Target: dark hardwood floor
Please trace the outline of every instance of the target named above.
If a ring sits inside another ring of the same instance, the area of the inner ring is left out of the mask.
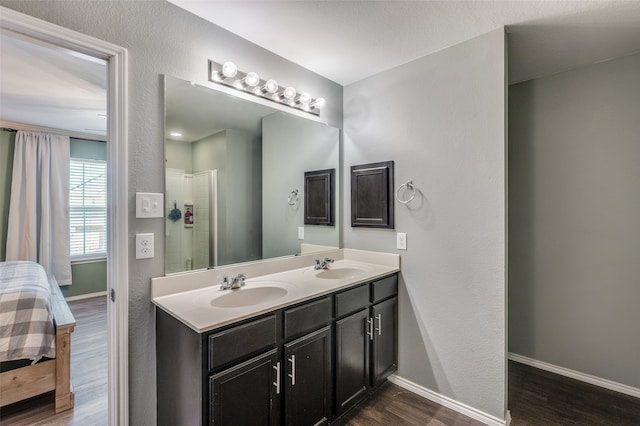
[[[512,419],[511,426],[640,426],[640,399],[636,398],[515,362],[509,360],[509,403]]]
[[[511,361],[509,365],[509,403],[512,419],[511,426],[640,426],[640,399],[621,394]],[[55,415],[53,407],[53,395],[49,394],[3,408],[0,414],[1,426],[52,425],[107,425],[107,344],[106,297],[69,302],[70,307],[78,323],[72,337],[72,379],[75,395],[75,409]],[[478,426],[482,423],[439,405],[388,382],[370,400],[355,408],[335,424],[342,426],[400,426],[404,425],[463,426]]]
[[[2,408],[0,415],[1,426],[74,425],[107,425],[108,406],[107,373],[108,363],[107,342],[107,296],[93,298],[69,302],[70,308],[76,320],[77,325],[72,335],[71,352],[71,379],[75,396],[75,405],[73,409],[55,415],[53,392]]]
[[[509,365],[509,404],[512,418],[511,426],[640,426],[640,399],[615,392],[511,361]],[[387,383],[367,403],[355,408],[335,424],[342,426],[435,425],[459,426],[482,425],[481,423],[405,390],[391,383]]]
[[[371,399],[363,404],[354,408],[334,424],[341,426],[399,426],[420,425],[441,426],[448,425],[471,426],[480,426],[484,424],[457,412],[426,399],[387,381]]]

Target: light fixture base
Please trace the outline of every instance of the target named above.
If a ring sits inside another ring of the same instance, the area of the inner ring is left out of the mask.
[[[259,98],[268,100],[275,103],[317,116],[320,116],[321,109],[326,103],[323,98],[312,98],[306,103],[296,102],[294,93],[294,99],[289,99],[284,96],[284,92],[292,88],[287,86],[281,85],[281,90],[276,89],[275,93],[262,89],[268,82],[271,87],[275,81],[270,79],[261,79],[257,74],[249,72],[245,73],[239,69],[233,77],[225,77],[222,72],[223,64],[210,60],[208,61],[208,81],[229,87],[244,93],[250,94]],[[245,80],[248,74],[251,74],[250,78],[258,77],[260,81],[254,85],[246,84]]]

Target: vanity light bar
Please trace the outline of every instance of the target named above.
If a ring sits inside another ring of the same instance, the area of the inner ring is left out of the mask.
[[[209,81],[227,86],[243,92],[306,112],[319,116],[321,109],[327,104],[324,98],[312,98],[307,92],[297,93],[296,89],[290,86],[286,87],[279,86],[275,80],[269,79],[262,79],[256,72],[249,72],[245,73],[239,70],[233,62],[226,62],[222,64],[209,60]]]

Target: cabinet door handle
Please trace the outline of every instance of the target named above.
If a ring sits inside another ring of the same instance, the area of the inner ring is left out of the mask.
[[[275,366],[272,367],[276,370],[276,381],[272,383],[276,388],[276,394],[280,394],[280,362],[277,362]]]
[[[373,332],[374,327],[374,323],[373,318],[368,318],[367,321],[368,329],[367,333],[371,341],[374,337],[374,330]]]
[[[380,337],[382,329],[381,320],[381,314],[378,314],[376,317],[376,318],[378,322],[378,327],[376,329],[378,332],[378,334]]]
[[[291,363],[291,374],[287,375],[291,378],[291,384],[292,386],[295,385],[296,366],[295,355],[291,355],[291,358],[287,360]]]

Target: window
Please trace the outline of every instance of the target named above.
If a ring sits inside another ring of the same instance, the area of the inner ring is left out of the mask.
[[[70,165],[70,193],[69,197],[70,209],[70,224],[71,254],[72,260],[101,257],[106,256],[107,246],[106,165],[105,161],[71,158]]]

